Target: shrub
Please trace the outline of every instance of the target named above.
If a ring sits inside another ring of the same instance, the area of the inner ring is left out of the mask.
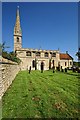
[[[6,52],[2,52],[2,57],[3,57],[14,62],[17,62],[19,65],[21,61],[17,56],[16,58],[16,53],[12,52],[9,53],[5,51]]]

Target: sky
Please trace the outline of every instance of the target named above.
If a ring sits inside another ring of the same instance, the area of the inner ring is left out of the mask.
[[[13,36],[14,28],[16,20],[16,14],[17,6],[19,6],[20,13],[20,17],[22,32],[22,46],[23,48],[27,48],[51,50],[57,50],[59,49],[61,53],[66,53],[66,50],[77,62],[77,58],[75,55],[78,50],[78,3],[76,2],[10,2],[6,2],[2,3],[2,40],[7,44],[5,45],[11,47],[6,49],[8,51],[13,51],[14,44],[14,40]]]

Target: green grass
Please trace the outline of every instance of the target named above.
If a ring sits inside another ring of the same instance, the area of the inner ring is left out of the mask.
[[[44,73],[40,73],[40,71],[32,71],[30,75],[28,72],[29,71],[21,71],[16,77],[12,84],[3,97],[2,103],[3,101],[3,107],[2,111],[3,115],[3,118],[75,118],[79,117],[78,111],[79,107],[79,103],[78,88],[78,75],[79,74],[70,72],[66,73],[56,72],[57,73],[52,73],[52,71],[44,71]]]

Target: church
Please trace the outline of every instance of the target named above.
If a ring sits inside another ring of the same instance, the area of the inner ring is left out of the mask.
[[[31,70],[40,70],[41,68],[41,63],[45,64],[44,65],[44,70],[48,70],[52,68],[54,68],[56,70],[57,68],[61,68],[63,69],[67,68],[71,68],[73,64],[73,58],[67,53],[69,52],[64,53],[60,53],[60,51],[58,50],[49,50],[35,49],[31,49],[25,48],[27,49],[22,48],[22,32],[20,24],[20,21],[19,8],[17,8],[16,21],[14,29],[14,51],[17,55],[17,56],[21,61],[21,62],[20,66],[21,70],[29,70],[30,65],[31,66]]]

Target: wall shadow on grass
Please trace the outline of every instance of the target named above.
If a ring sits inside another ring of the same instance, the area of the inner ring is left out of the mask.
[[[78,120],[78,118],[3,118],[0,120],[65,120],[63,119],[70,120]]]
[[[80,76],[72,73],[65,72],[67,73],[63,73],[65,74],[75,76],[79,77]]]

